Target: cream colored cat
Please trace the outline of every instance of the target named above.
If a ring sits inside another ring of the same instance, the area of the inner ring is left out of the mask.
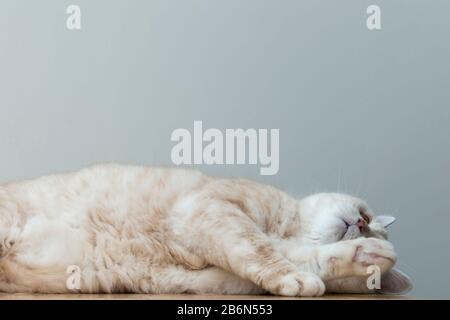
[[[392,269],[397,259],[392,246],[386,239],[385,226],[393,221],[388,217],[376,217],[363,201],[343,194],[319,194],[298,200],[277,189],[245,180],[217,179],[190,170],[140,167],[110,164],[96,166],[73,173],[49,176],[30,181],[6,184],[0,187],[0,292],[36,292],[51,293],[74,292],[66,287],[68,266],[75,265],[81,269],[81,287],[79,292],[192,293],[251,294],[269,293],[286,296],[321,296],[326,290],[332,292],[370,292],[366,285],[367,265],[377,265],[383,274],[382,289],[397,292],[407,290],[410,285],[408,278]]]

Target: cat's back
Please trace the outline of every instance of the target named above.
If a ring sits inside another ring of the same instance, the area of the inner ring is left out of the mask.
[[[22,209],[29,212],[39,212],[52,216],[77,209],[88,209],[92,207],[114,207],[118,209],[129,210],[136,206],[150,205],[161,206],[175,200],[176,197],[202,186],[211,179],[197,171],[175,168],[164,168],[115,164],[112,163],[96,165],[74,172],[46,176],[31,180],[6,184],[2,188],[8,195],[10,199],[19,204]]]

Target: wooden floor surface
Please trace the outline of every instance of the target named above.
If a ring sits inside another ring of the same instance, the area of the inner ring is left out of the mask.
[[[403,296],[375,295],[326,295],[322,297],[314,298],[301,298],[281,297],[266,295],[194,295],[182,294],[174,295],[132,294],[8,294],[0,293],[0,300],[280,300],[291,300],[296,299],[303,300],[307,299],[322,300],[391,300],[408,300],[412,298]]]

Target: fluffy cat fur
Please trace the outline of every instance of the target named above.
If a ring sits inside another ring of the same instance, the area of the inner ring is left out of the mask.
[[[366,287],[367,265],[377,265],[383,274],[381,291],[400,292],[410,288],[410,282],[406,276],[392,268],[397,260],[392,244],[387,241],[386,225],[393,221],[388,217],[377,217],[362,200],[342,194],[317,194],[298,200],[273,187],[241,179],[223,179],[208,177],[194,170],[155,168],[106,164],[88,168],[72,173],[48,176],[26,182],[3,184],[0,188],[0,292],[74,293],[66,286],[68,266],[75,265],[81,269],[81,293],[109,293],[113,292],[158,293],[270,294],[286,296],[319,296],[326,292],[374,292]]]

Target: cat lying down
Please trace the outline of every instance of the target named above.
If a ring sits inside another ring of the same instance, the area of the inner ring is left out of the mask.
[[[407,291],[411,285],[407,277],[393,268],[397,258],[393,247],[387,240],[386,226],[392,222],[393,218],[375,215],[362,200],[342,194],[317,194],[298,200],[273,187],[239,179],[221,179],[205,176],[197,171],[129,166],[108,164],[91,167],[78,172],[44,177],[35,180],[0,185],[0,292],[15,292],[65,293],[70,292],[93,293],[127,292],[136,293],[165,293],[270,294],[286,296],[321,296],[324,292],[353,293],[385,292],[396,293]],[[383,275],[380,290],[366,288],[367,268],[376,264]],[[75,265],[80,272],[80,288],[75,291],[67,287],[67,268]]]

